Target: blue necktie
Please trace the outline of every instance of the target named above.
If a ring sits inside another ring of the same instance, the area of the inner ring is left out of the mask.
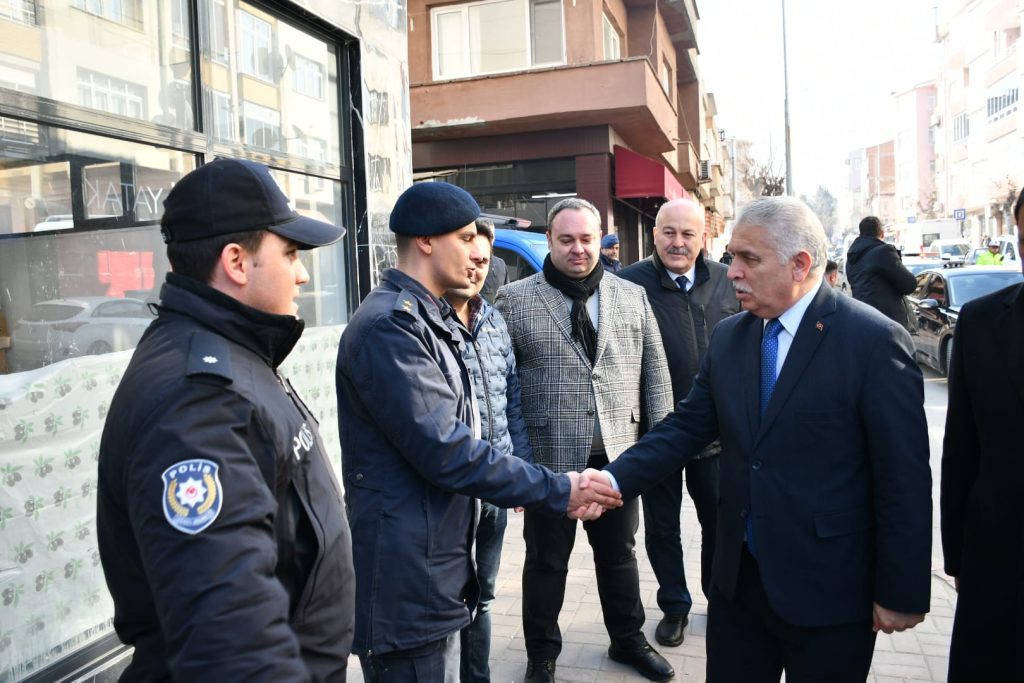
[[[675,281],[679,288],[684,292],[688,292],[688,286],[689,280],[683,275],[681,275],[677,277],[676,276]]]
[[[778,336],[783,328],[778,319],[773,319],[768,322],[763,331],[763,336],[761,346],[760,401],[760,416],[763,416],[773,392],[776,382],[776,367],[778,355]],[[752,510],[748,510],[746,521],[746,542],[750,555],[757,556],[752,521],[753,517]]]
[[[778,319],[771,319],[764,328],[761,346],[760,402],[760,415],[763,416],[773,392],[776,382],[776,368],[778,356],[778,336],[783,329],[782,325]]]

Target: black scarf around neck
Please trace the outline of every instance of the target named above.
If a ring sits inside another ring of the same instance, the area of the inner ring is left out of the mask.
[[[572,334],[582,346],[592,364],[595,360],[597,341],[597,331],[589,315],[586,304],[588,300],[598,288],[605,270],[599,263],[587,277],[580,279],[570,278],[555,268],[549,254],[545,259],[543,266],[544,276],[548,283],[573,301],[570,315],[572,326]]]

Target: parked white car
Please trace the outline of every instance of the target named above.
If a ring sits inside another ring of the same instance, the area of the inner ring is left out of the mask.
[[[134,348],[154,316],[146,303],[138,299],[114,297],[79,297],[72,299],[51,300],[36,304],[16,323],[12,332],[10,353],[14,362],[21,371],[44,366],[71,357],[100,354]]]

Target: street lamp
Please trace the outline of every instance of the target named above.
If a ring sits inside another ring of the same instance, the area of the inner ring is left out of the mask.
[[[781,0],[782,10],[783,46],[784,68],[784,109],[786,176],[786,192],[787,196],[793,196],[792,178],[790,121],[789,114],[788,85],[788,61],[786,39],[785,0]]]

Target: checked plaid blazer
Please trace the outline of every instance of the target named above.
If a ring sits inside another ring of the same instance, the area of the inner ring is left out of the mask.
[[[540,273],[504,286],[496,296],[496,305],[506,320],[516,357],[521,388],[522,411],[536,462],[556,472],[579,471],[586,467],[594,433],[595,411],[599,420],[606,453],[610,462],[672,410],[672,386],[658,326],[644,288],[607,273],[599,285],[598,342],[593,366],[579,343],[572,337],[569,313],[565,298]]]

